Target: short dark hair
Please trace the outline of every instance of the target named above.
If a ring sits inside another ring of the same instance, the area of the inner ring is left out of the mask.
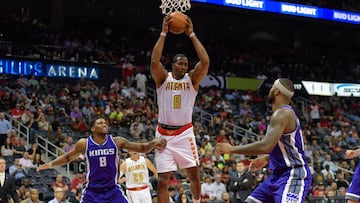
[[[294,87],[293,83],[290,79],[286,78],[279,78],[280,83],[290,91],[294,92]]]
[[[94,127],[96,120],[100,119],[104,119],[107,120],[103,117],[99,116],[96,116],[90,120],[90,128],[93,127]]]
[[[180,58],[181,58],[185,57],[186,59],[186,55],[184,54],[176,54],[173,58],[172,63],[176,63],[176,62],[180,56]]]

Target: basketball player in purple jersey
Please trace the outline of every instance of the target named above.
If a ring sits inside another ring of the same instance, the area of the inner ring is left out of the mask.
[[[162,149],[166,146],[166,139],[154,139],[153,141],[145,143],[137,143],[131,142],[121,137],[112,137],[112,135],[108,134],[108,125],[105,119],[101,118],[97,118],[91,121],[91,127],[92,135],[87,138],[80,139],[72,150],[50,162],[40,166],[37,170],[43,170],[57,166],[60,166],[70,162],[77,158],[80,154],[84,154],[86,156],[87,166],[86,185],[82,193],[81,203],[126,203],[128,202],[121,188],[117,183],[119,168],[119,150],[121,148],[143,153],[146,153],[152,150],[153,148]]]
[[[280,78],[275,81],[268,95],[268,102],[271,104],[273,113],[264,139],[256,142],[241,146],[232,146],[227,143],[220,143],[216,145],[216,153],[229,154],[233,153],[249,155],[263,155],[254,160],[250,163],[249,170],[260,170],[269,163],[269,168],[272,172],[270,176],[259,186],[255,189],[245,201],[248,203],[299,203],[304,201],[309,191],[311,184],[311,174],[305,159],[303,139],[301,131],[300,123],[293,109],[289,104],[294,93],[294,89],[292,81],[286,78]]]
[[[360,203],[360,163],[358,163],[355,169],[353,177],[350,185],[346,193],[345,198],[346,200],[347,198],[347,203]],[[359,149],[353,150],[347,150],[346,153],[346,158],[351,159],[358,157],[359,157],[360,153],[360,147]]]
[[[158,117],[158,125],[156,133],[156,137],[165,138],[167,141],[167,147],[163,150],[156,150],[156,155],[155,160],[159,176],[158,185],[158,203],[169,203],[168,187],[171,173],[179,168],[185,169],[190,182],[190,188],[193,199],[193,203],[200,203],[201,187],[200,181],[199,162],[196,142],[192,124],[192,114],[196,96],[199,90],[199,83],[207,74],[210,62],[207,52],[193,31],[193,25],[190,18],[187,16],[187,26],[184,33],[189,37],[196,51],[199,61],[192,70],[188,72],[188,58],[182,54],[178,54],[173,57],[171,72],[168,72],[160,61],[162,54],[168,29],[168,25],[171,20],[167,15],[163,20],[162,31],[153,49],[151,60],[151,72],[156,84],[157,98],[159,110]]]

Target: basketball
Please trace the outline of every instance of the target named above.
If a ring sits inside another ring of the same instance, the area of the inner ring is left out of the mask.
[[[170,14],[170,18],[169,31],[174,34],[180,34],[184,32],[187,24],[187,16],[180,12],[176,11]]]

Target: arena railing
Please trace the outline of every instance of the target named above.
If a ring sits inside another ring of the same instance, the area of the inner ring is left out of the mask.
[[[26,139],[26,143],[28,147],[29,145],[29,129],[23,124],[18,120],[12,117],[11,114],[7,113],[5,113],[5,119],[9,121],[11,123],[12,127],[16,132],[22,139]]]
[[[59,147],[52,143],[44,137],[38,136],[35,135],[35,139],[38,144],[39,148],[42,150],[45,161],[56,158],[59,154],[63,154],[65,153],[62,148]],[[29,141],[29,135],[30,129],[29,129],[23,124],[18,120],[13,118],[9,113],[5,113],[5,117],[12,125],[12,127],[17,133],[21,138],[26,140],[26,149],[28,149],[31,147],[31,143]],[[66,173],[68,177],[70,174],[70,164],[66,164]]]
[[[38,136],[36,136],[36,141],[38,144],[39,148],[41,148],[45,153],[45,160],[51,160],[57,158],[59,155],[64,154],[65,154],[65,151],[63,149],[52,143],[44,137]],[[66,164],[65,168],[67,176],[69,177],[70,173],[70,163],[69,163],[67,164]],[[59,169],[60,169],[60,167],[56,167]]]

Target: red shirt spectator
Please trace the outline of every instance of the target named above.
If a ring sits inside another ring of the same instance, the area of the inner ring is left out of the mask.
[[[21,108],[21,106],[18,102],[15,107],[15,108],[12,109],[11,112],[12,117],[17,120],[20,120],[21,117],[24,112]]]

